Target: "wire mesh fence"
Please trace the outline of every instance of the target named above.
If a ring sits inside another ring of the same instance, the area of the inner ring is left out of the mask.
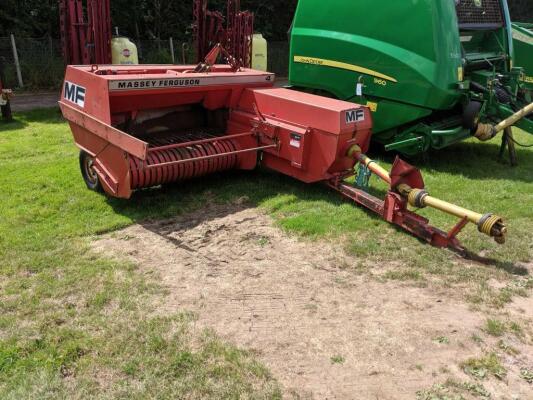
[[[154,40],[135,40],[134,42],[138,49],[139,59],[140,63],[149,64],[190,64],[195,62],[195,55],[191,43],[168,39],[166,40],[161,39],[161,40],[156,39]]]
[[[45,89],[58,87],[61,82],[64,69],[64,63],[61,54],[59,41],[48,38],[15,38],[16,46],[20,68],[21,77],[25,87],[32,89]],[[0,63],[1,63],[6,86],[15,87],[20,86],[18,80],[15,59],[11,39],[3,37],[0,40]]]
[[[57,89],[61,84],[64,74],[65,64],[62,56],[60,40],[48,37],[40,38],[28,38],[14,37],[24,88],[30,90]],[[140,40],[133,40],[138,49],[139,62],[143,64],[194,64],[196,60],[193,43],[168,39]],[[10,37],[0,37],[0,69],[3,73],[2,79],[6,87],[16,88],[20,86],[18,81],[16,64]],[[289,44],[285,42],[270,42],[268,46],[268,65],[270,70],[280,77],[286,77],[288,72],[288,64]]]

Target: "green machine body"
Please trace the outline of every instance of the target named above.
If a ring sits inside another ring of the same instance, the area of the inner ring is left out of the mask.
[[[472,136],[478,123],[499,121],[510,116],[530,102],[524,70],[514,60],[512,31],[507,0],[337,0],[333,2],[318,0],[299,0],[290,34],[291,42],[289,81],[294,88],[367,105],[373,113],[374,125],[374,139],[384,144],[388,150],[396,150],[407,155],[412,155],[446,147]],[[533,118],[523,118],[515,125],[533,134]]]
[[[515,64],[524,68],[524,74],[522,78],[524,86],[527,91],[528,99],[531,103],[533,100],[533,23],[512,23],[513,33],[513,43],[515,56],[514,59]]]

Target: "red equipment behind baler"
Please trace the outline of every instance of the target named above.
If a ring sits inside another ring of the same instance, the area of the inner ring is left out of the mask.
[[[218,44],[222,45],[227,52],[236,59],[240,66],[248,68],[251,67],[252,57],[252,38],[254,31],[254,14],[249,11],[241,11],[240,0],[227,0],[226,9],[226,17],[220,11],[212,11],[208,9],[208,0],[193,0],[193,19],[194,41],[196,44],[196,52],[197,62],[202,62],[214,46]]]
[[[191,67],[146,66],[128,67],[112,66],[99,68],[68,66],[61,105],[64,116],[70,121],[77,145],[94,159],[93,166],[105,191],[112,196],[129,198],[134,190],[233,168],[254,169],[258,162],[259,150],[263,155],[262,164],[307,182],[315,182],[327,180],[353,167],[356,162],[345,155],[349,147],[355,144],[366,150],[370,139],[371,119],[367,110],[358,106],[284,89],[273,89],[274,75],[245,69],[233,73],[229,66],[220,65],[212,68],[210,73],[193,73]],[[309,162],[310,154],[320,154],[321,162]],[[361,117],[350,122],[347,116],[355,111]]]
[[[12,89],[7,89],[3,87],[2,79],[0,77],[0,113],[2,117],[5,121],[12,121],[12,114],[10,100],[12,96]]]
[[[110,0],[59,0],[60,30],[63,56],[67,64],[82,65],[111,63],[111,27]]]
[[[162,66],[68,66],[60,105],[64,116],[69,121],[76,143],[80,149],[80,164],[83,176],[90,189],[102,189],[111,196],[129,198],[134,190],[182,180],[230,169],[252,170],[259,164],[307,183],[324,182],[345,196],[379,214],[384,218],[434,245],[461,248],[456,236],[468,221],[476,223],[481,231],[502,242],[507,231],[499,217],[479,214],[451,205],[454,211],[444,210],[462,219],[448,234],[430,226],[427,220],[408,210],[407,205],[438,207],[449,204],[432,198],[423,189],[423,182],[419,171],[398,159],[390,175],[365,156],[370,141],[372,122],[368,108],[350,103],[291,90],[273,88],[274,74],[221,65],[209,66],[208,72],[199,72],[196,66]],[[357,162],[389,183],[390,190],[384,202],[347,183],[345,179],[354,175]]]

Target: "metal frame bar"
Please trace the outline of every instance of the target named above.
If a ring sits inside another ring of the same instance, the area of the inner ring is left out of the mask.
[[[197,62],[201,63],[214,45],[218,43],[222,45],[232,57],[236,59],[242,67],[248,68],[251,66],[252,54],[252,40],[254,21],[254,13],[247,11],[241,11],[240,6],[240,0],[227,0],[225,15],[218,11],[212,11],[208,9],[208,0],[193,0],[193,32],[196,44],[197,54]]]
[[[171,162],[155,164],[153,165],[147,165],[142,168],[143,170],[148,169],[152,169],[164,167],[169,166],[173,166],[188,163],[207,160],[217,158],[234,155],[263,150],[278,147],[277,143],[271,145],[263,146],[240,150],[229,152],[222,153],[214,155],[199,157],[188,159]]]
[[[408,210],[404,201],[402,201],[396,193],[389,192],[386,197],[385,201],[381,200],[362,190],[353,187],[344,181],[335,179],[326,183],[328,186],[337,191],[345,197],[379,215],[386,221],[400,227],[422,240],[436,247],[446,247],[461,252],[465,250],[455,236],[462,230],[468,221],[463,219],[448,232],[445,232],[433,226],[429,225],[429,220],[419,215]]]
[[[196,145],[198,145],[220,141],[234,139],[249,136],[255,135],[255,132],[249,132],[245,133],[232,135],[222,136],[211,138],[198,140],[187,142],[168,145],[163,146],[159,147],[153,147],[148,149],[148,153],[156,152],[158,151],[167,150],[186,147]]]

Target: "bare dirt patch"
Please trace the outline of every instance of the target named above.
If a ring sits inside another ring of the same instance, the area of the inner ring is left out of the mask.
[[[13,112],[23,112],[41,108],[46,108],[57,107],[60,94],[59,92],[36,92],[32,93],[15,93],[15,95],[11,101],[11,105]]]
[[[198,212],[173,220],[148,222],[100,237],[93,244],[98,252],[132,260],[147,274],[155,274],[169,293],[158,306],[159,312],[193,311],[197,316],[198,328],[211,328],[221,337],[255,353],[282,384],[286,397],[324,399],[414,399],[416,392],[452,378],[462,382],[469,379],[458,365],[467,358],[480,356],[484,349],[471,340],[479,333],[487,317],[445,292],[429,288],[418,288],[396,282],[381,283],[365,274],[357,274],[358,260],[349,257],[333,244],[321,241],[309,242],[288,236],[273,225],[271,219],[256,209],[236,204],[227,206],[211,206]],[[531,398],[531,385],[511,373],[505,380],[484,382],[496,398]],[[531,362],[531,353],[522,354],[523,362]],[[376,269],[388,267],[376,265]]]

